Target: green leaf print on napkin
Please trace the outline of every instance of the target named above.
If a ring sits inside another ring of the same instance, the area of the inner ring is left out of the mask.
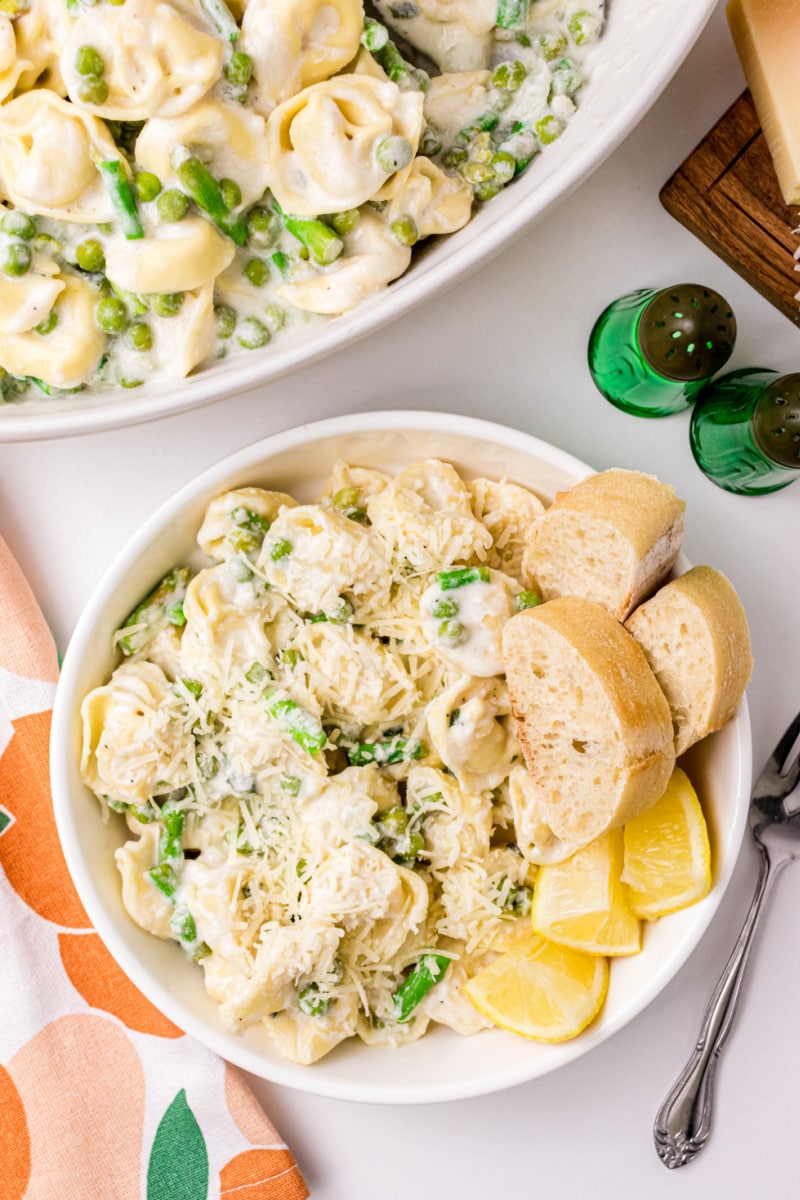
[[[207,1200],[209,1172],[208,1155],[204,1138],[196,1119],[186,1099],[185,1089],[181,1089],[164,1113],[154,1139],[149,1162],[147,1182],[147,1200]]]

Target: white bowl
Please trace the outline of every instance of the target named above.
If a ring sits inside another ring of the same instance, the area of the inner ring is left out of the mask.
[[[496,197],[462,230],[448,238],[432,238],[405,276],[350,314],[318,325],[296,341],[284,338],[268,348],[231,361],[222,362],[186,380],[104,394],[90,391],[22,404],[0,405],[0,442],[73,435],[132,424],[187,410],[275,379],[338,350],[391,321],[478,267],[550,210],[599,166],[644,116],[683,61],[715,8],[714,0],[608,0],[608,24],[590,59],[591,81],[582,98],[580,111],[564,133],[519,180]]]
[[[589,1051],[627,1023],[653,999],[680,968],[705,931],[730,880],[745,825],[751,774],[750,726],[745,701],[730,725],[692,750],[688,769],[708,815],[712,842],[713,886],[702,903],[647,927],[641,954],[613,963],[608,997],[600,1018],[574,1041],[556,1045],[533,1043],[496,1029],[465,1039],[438,1025],[419,1041],[399,1049],[368,1047],[352,1038],[313,1067],[300,1067],[282,1058],[257,1026],[237,1037],[222,1030],[215,1003],[205,993],[202,973],[175,944],[161,941],[138,928],[124,912],[113,851],[128,836],[122,821],[102,822],[99,803],[82,784],[79,773],[80,733],[79,708],[84,695],[107,678],[115,664],[111,635],[144,593],[176,562],[202,564],[194,539],[208,501],[222,491],[249,483],[287,491],[304,500],[314,499],[337,458],[391,471],[430,455],[446,458],[467,476],[507,477],[529,486],[546,499],[590,473],[590,468],[560,450],[514,429],[443,413],[385,412],[336,418],[277,434],[241,451],[207,471],[159,509],[117,557],[88,604],[69,645],[56,698],[52,736],[51,767],[55,814],[66,860],[84,906],[109,951],[142,992],[177,1025],[232,1062],[264,1078],[299,1089],[348,1100],[415,1103],[461,1098],[490,1092],[540,1076]]]

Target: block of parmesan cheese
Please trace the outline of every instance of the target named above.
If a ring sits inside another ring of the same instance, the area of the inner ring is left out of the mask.
[[[787,204],[800,205],[800,0],[728,0],[727,11],[729,26],[774,164],[781,191]]]

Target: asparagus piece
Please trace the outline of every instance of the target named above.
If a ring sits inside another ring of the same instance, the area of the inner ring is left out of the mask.
[[[178,886],[178,880],[175,872],[171,864],[166,862],[156,865],[144,874],[167,899],[174,901]]]
[[[182,859],[183,855],[183,837],[185,825],[185,810],[181,809],[169,808],[164,807],[161,812],[162,829],[158,847],[158,859],[160,864]]]
[[[232,14],[223,0],[200,0],[203,9],[223,40],[232,43],[239,39],[240,30]]]
[[[224,200],[219,182],[212,176],[207,167],[184,146],[176,146],[170,156],[173,169],[185,193],[192,199],[199,209],[207,214],[220,230],[233,240],[236,245],[243,245],[248,237],[247,224],[242,216],[230,212]]]
[[[442,978],[450,962],[448,957],[431,953],[423,955],[393,997],[393,1006],[396,1019],[400,1024],[409,1021],[415,1008],[436,983]]]
[[[314,260],[321,265],[329,265],[339,257],[343,249],[343,242],[328,225],[316,218],[285,216],[286,229],[305,246]]]
[[[160,631],[169,625],[180,626],[186,623],[182,605],[191,576],[188,568],[174,568],[162,579],[156,587],[129,615],[119,631],[124,635],[118,638],[118,645],[124,655],[129,656],[143,649]],[[130,629],[129,633],[122,632]]]
[[[327,736],[317,718],[290,698],[282,696],[278,693],[273,692],[267,695],[267,710],[276,719],[283,730],[288,733],[301,748],[313,755],[324,747],[327,741]]]
[[[453,590],[475,582],[490,582],[490,568],[481,566],[475,567],[458,568],[448,571],[440,572],[435,576],[442,591]]]
[[[137,240],[144,237],[144,231],[138,211],[135,195],[121,159],[97,161],[96,166],[103,180],[112,202],[118,221],[127,240]]]

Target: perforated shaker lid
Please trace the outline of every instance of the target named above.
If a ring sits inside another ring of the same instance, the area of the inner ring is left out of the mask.
[[[756,404],[752,419],[753,434],[760,449],[774,462],[784,467],[800,469],[800,373],[790,373],[777,378],[766,387]]]
[[[654,296],[640,316],[637,332],[640,351],[651,368],[665,378],[685,382],[694,382],[710,378],[726,364],[732,353],[736,338],[736,320],[728,302],[717,292],[698,284],[685,283],[663,289]]]

